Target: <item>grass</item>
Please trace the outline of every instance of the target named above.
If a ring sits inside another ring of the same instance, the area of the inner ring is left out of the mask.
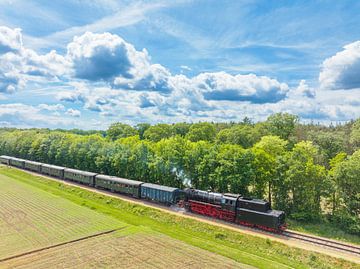
[[[129,225],[144,227],[152,231],[163,234],[182,241],[190,245],[198,247],[221,255],[242,263],[254,266],[258,268],[360,268],[355,264],[347,261],[316,253],[287,246],[278,242],[241,233],[189,219],[163,212],[156,209],[146,207],[78,188],[67,185],[41,177],[34,176],[19,170],[10,168],[0,168],[0,173],[27,184],[91,209],[95,212],[107,214]]]
[[[299,222],[294,220],[288,219],[287,222],[289,224],[289,228],[293,230],[302,232],[316,235],[333,239],[339,240],[356,244],[360,244],[360,237],[359,235],[355,235],[349,234],[343,231],[341,228],[335,227],[331,224],[323,221],[318,223],[309,223]]]

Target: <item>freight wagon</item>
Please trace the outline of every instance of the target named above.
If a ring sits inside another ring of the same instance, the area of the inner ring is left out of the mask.
[[[178,203],[183,196],[183,191],[177,188],[176,188],[165,186],[149,183],[145,183],[141,185],[141,198],[147,200],[153,201],[168,205],[174,204]]]

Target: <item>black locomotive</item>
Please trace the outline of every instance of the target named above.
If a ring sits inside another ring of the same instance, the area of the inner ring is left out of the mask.
[[[247,226],[256,227],[265,230],[275,232],[281,232],[286,229],[285,216],[283,211],[272,210],[270,203],[264,200],[243,197],[237,194],[223,194],[189,188],[183,190],[176,188],[127,179],[84,171],[58,166],[40,163],[2,155],[0,158],[0,163],[48,175],[65,180],[72,181],[93,187],[131,196],[140,199],[148,200],[170,206],[176,204],[183,206],[189,211],[200,214]]]

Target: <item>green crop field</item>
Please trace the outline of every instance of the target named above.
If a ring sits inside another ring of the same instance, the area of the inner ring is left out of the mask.
[[[240,233],[156,210],[67,185],[15,169],[0,166],[0,229],[1,234],[0,247],[0,260],[5,257],[50,245],[79,238],[102,231],[125,227],[120,231],[49,249],[3,262],[0,262],[0,268],[28,268],[48,268],[55,264],[64,268],[110,267],[121,268],[219,268],[220,264],[228,268],[359,268],[359,265],[340,259],[286,246],[280,243]]]
[[[90,235],[95,233],[125,226],[125,224],[118,220],[90,210],[90,209],[75,204],[67,200],[2,175],[0,179],[0,234],[1,238],[0,243],[0,259],[35,249],[62,242],[68,241]]]

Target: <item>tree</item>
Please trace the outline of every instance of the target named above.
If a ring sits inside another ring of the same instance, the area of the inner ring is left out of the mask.
[[[329,198],[331,205],[331,209],[332,215],[334,215],[338,208],[340,204],[340,191],[338,183],[335,177],[335,173],[337,170],[339,166],[346,158],[346,153],[341,152],[331,159],[329,163],[330,163],[330,168],[328,172],[328,177],[330,184],[331,184],[329,190],[328,188],[329,194]]]
[[[138,131],[136,129],[129,125],[118,122],[116,123],[111,124],[106,133],[107,137],[111,140],[114,141],[120,138],[122,138],[137,135],[138,133]]]
[[[208,141],[213,142],[215,138],[216,134],[216,130],[213,124],[206,122],[202,122],[198,123],[192,124],[187,135],[186,136],[187,139],[193,142],[200,141]]]
[[[145,132],[151,125],[147,123],[139,123],[141,124],[137,124],[135,128],[138,130],[139,136],[142,141],[144,138],[144,134]]]
[[[350,136],[350,142],[356,149],[360,147],[360,119],[357,119],[352,126]]]
[[[325,164],[328,165],[328,162],[339,153],[343,151],[345,151],[345,142],[344,137],[345,137],[344,133],[340,132],[318,131],[313,131],[309,133],[309,139],[314,142],[314,144],[318,145],[325,158]]]
[[[185,137],[186,135],[189,131],[191,125],[187,123],[183,122],[179,123],[177,123],[173,125],[173,131],[175,135],[180,135],[181,137]]]
[[[299,117],[298,116],[286,113],[277,113],[268,117],[266,121],[267,125],[267,127],[271,133],[272,134],[278,136],[283,139],[288,140],[289,138],[294,132],[296,125],[299,121]]]
[[[158,125],[150,126],[144,133],[144,138],[154,142],[157,142],[163,139],[171,137],[173,134],[173,130],[171,126],[167,124],[156,124]]]
[[[286,172],[286,177],[289,185],[290,195],[292,197],[291,202],[291,214],[293,218],[301,220],[311,220],[318,219],[321,213],[320,200],[321,196],[323,195],[326,188],[326,178],[325,167],[322,166],[315,163],[316,158],[319,153],[317,148],[309,141],[303,141],[296,144],[293,149],[288,160],[289,166],[288,170]]]
[[[223,143],[236,144],[241,146],[244,148],[250,148],[254,143],[260,139],[260,135],[254,127],[249,125],[235,125],[233,127],[221,130],[217,135],[215,140],[219,143]]]
[[[360,185],[359,177],[360,171],[360,150],[354,152],[354,154],[343,161],[338,163],[335,167],[334,172],[334,179],[337,185],[337,189],[339,194],[339,205],[335,213],[335,219],[343,228],[352,233],[356,234],[360,234]]]
[[[254,164],[255,166],[255,181],[254,183],[257,197],[263,197],[265,192],[265,186],[268,185],[268,198],[269,202],[272,202],[272,188],[278,188],[284,183],[280,181],[280,172],[281,162],[285,155],[286,151],[287,141],[284,140],[277,136],[263,136],[259,142],[255,144],[252,150],[255,156]]]

